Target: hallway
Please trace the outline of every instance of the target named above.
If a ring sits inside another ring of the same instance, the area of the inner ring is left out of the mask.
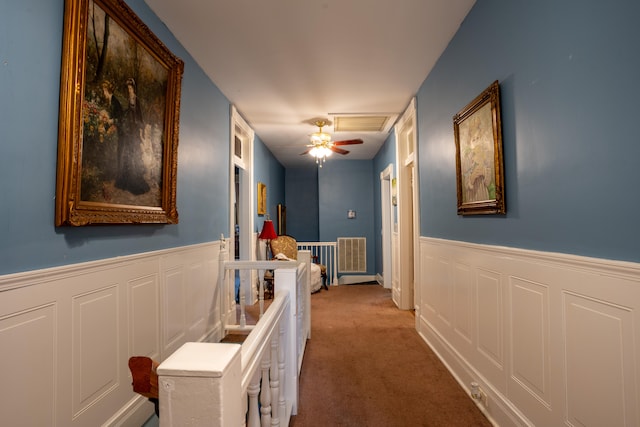
[[[290,427],[404,427],[409,426],[432,427],[449,427],[492,426],[414,329],[414,312],[398,310],[391,299],[391,291],[375,285],[342,285],[315,293],[311,298],[311,338],[307,344],[300,379],[300,404],[297,415],[291,418]],[[154,416],[142,427],[158,427],[158,419]],[[248,310],[253,313],[255,306]]]
[[[300,384],[300,406],[290,425],[296,427],[335,426],[359,427],[428,426],[492,426],[414,329],[414,312],[398,310],[392,302],[390,291],[376,285],[342,285],[312,295],[312,330],[302,368]]]

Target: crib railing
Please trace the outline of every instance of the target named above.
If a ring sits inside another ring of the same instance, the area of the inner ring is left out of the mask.
[[[186,343],[156,369],[159,376],[160,425],[174,427],[189,425],[228,426],[288,426],[291,415],[297,413],[298,395],[298,380],[306,342],[310,335],[310,294],[309,289],[310,253],[299,255],[298,263],[274,261],[266,262],[223,261],[223,270],[230,272],[237,269],[274,269],[274,299],[255,325],[244,325],[252,330],[243,344],[201,343]],[[233,329],[240,324],[227,324],[226,328]]]
[[[327,269],[327,277],[328,285],[338,285],[337,266],[337,242],[298,242],[298,250],[307,250],[311,252],[312,262],[325,265]]]

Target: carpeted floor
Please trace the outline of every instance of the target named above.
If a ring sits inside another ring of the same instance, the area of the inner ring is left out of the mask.
[[[312,331],[303,362],[300,383],[300,408],[289,424],[294,427],[341,426],[365,427],[422,426],[492,426],[488,421],[416,332],[413,312],[397,310],[391,299],[390,291],[375,285],[343,285],[312,295]]]
[[[340,285],[311,295],[312,336],[307,345],[300,378],[300,396],[298,414],[291,419],[290,427],[451,427],[492,426],[416,332],[413,312],[398,310],[392,301],[390,291],[376,284]],[[158,427],[158,420],[154,415],[144,427]],[[257,317],[257,307],[247,308],[248,317]],[[227,337],[227,341],[241,341],[242,337]]]

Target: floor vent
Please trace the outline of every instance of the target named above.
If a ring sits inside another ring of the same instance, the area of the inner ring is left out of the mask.
[[[341,237],[337,238],[338,268],[338,272],[347,273],[363,273],[367,271],[366,264],[366,238],[362,237],[353,237],[349,238]]]

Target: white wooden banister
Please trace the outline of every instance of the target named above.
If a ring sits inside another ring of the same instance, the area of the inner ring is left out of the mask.
[[[223,325],[225,330],[247,330],[253,327],[246,324],[246,305],[254,300],[251,295],[247,295],[251,288],[246,281],[251,276],[249,272],[254,270],[259,272],[266,270],[273,270],[289,268],[295,269],[299,264],[295,261],[250,261],[238,260],[230,261],[221,256],[220,263],[221,281],[223,289],[222,308],[221,306]],[[235,284],[235,271],[241,271],[240,280],[241,280],[239,297],[240,311],[240,318],[236,320]],[[258,297],[260,304],[260,316],[263,312],[264,289],[261,285],[260,294]]]
[[[160,427],[205,426],[217,427],[224,426],[288,426],[291,415],[296,414],[298,403],[298,380],[306,342],[310,335],[310,253],[302,250],[296,262],[274,261],[228,261],[221,256],[220,285],[223,289],[223,306],[228,300],[228,281],[230,272],[237,270],[254,270],[267,269],[274,270],[274,299],[247,337],[242,345],[217,343],[186,343],[156,368],[159,376]],[[228,321],[224,328],[234,327],[224,310],[221,316]]]

